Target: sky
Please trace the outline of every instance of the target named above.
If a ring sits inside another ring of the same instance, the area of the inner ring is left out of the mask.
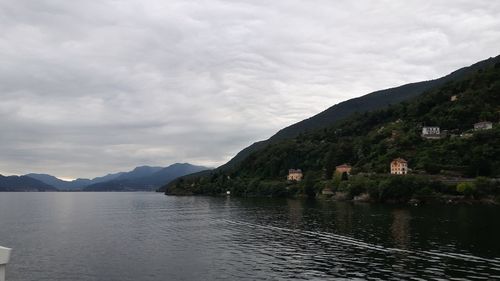
[[[56,0],[0,0],[0,174],[48,173],[63,178],[94,177],[143,165],[167,166],[178,161],[213,167],[223,164],[245,147],[256,141],[266,139],[282,128],[311,116],[339,102],[374,91],[407,83],[437,78],[459,68],[500,54],[500,1],[388,0],[375,1],[289,0],[92,0],[78,1]]]

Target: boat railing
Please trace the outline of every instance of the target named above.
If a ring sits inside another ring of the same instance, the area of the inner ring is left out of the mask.
[[[9,261],[11,249],[3,247],[0,246],[0,281],[5,281],[5,274],[6,266]]]

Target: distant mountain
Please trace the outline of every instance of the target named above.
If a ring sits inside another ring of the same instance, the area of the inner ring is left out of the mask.
[[[70,186],[71,182],[65,181],[48,174],[41,174],[31,173],[29,174],[24,175],[26,176],[35,179],[44,183],[50,185],[59,189],[66,189],[69,184]]]
[[[138,190],[153,190],[163,185],[164,185],[177,178],[185,175],[210,169],[206,167],[192,165],[188,163],[176,163],[165,168],[144,166],[135,168],[134,170],[123,174],[112,180],[98,183],[90,185],[84,188],[84,191],[115,191]]]
[[[39,181],[49,186],[55,187],[60,190],[84,190],[88,191],[109,190],[152,190],[180,176],[209,169],[208,168],[185,163],[183,164],[174,164],[168,167],[139,166],[128,172],[120,172],[90,179],[81,178],[71,181],[62,180],[52,175],[32,173],[25,175],[25,176]]]
[[[87,185],[95,183],[103,182],[107,181],[112,180],[124,174],[126,172],[116,172],[118,173],[113,173],[105,175],[106,176],[96,177],[90,180],[84,179],[78,179],[74,181],[89,182]]]
[[[158,187],[179,177],[182,176],[203,171],[208,171],[212,169],[202,166],[198,166],[192,165],[188,163],[176,163],[160,170],[149,177],[148,183],[156,187]]]
[[[264,148],[271,144],[284,140],[296,137],[300,134],[310,132],[315,130],[329,127],[338,121],[344,119],[357,112],[359,113],[377,110],[387,107],[392,104],[396,104],[400,102],[409,100],[427,91],[439,88],[448,82],[454,80],[461,79],[485,67],[498,58],[491,58],[466,67],[462,68],[438,79],[427,81],[412,83],[397,87],[373,92],[358,98],[351,99],[332,106],[324,111],[309,118],[289,126],[279,131],[267,140],[257,142],[247,147],[241,151],[227,163],[218,168],[218,170],[227,170],[235,167],[251,154]]]
[[[118,172],[120,173],[109,174],[105,176],[99,177],[92,179],[81,179],[81,178],[71,181],[65,181],[58,178],[54,176],[46,174],[40,174],[32,173],[25,175],[31,178],[36,179],[42,182],[61,190],[79,190],[89,185],[101,182],[112,180],[124,174],[123,172]]]
[[[162,167],[141,166],[135,168],[131,171],[122,173],[122,174],[114,179],[109,179],[112,180],[118,180],[116,181],[123,180],[128,180],[140,178],[147,177],[163,169],[163,167]],[[104,182],[108,182],[106,181],[101,181]]]
[[[0,191],[57,191],[56,188],[38,180],[27,176],[6,176],[0,175]]]

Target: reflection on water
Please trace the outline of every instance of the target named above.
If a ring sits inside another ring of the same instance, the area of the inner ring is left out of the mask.
[[[15,248],[8,270],[8,280],[275,280],[329,280],[337,278],[382,280],[463,279],[489,280],[500,279],[500,225],[496,223],[500,208],[485,206],[429,206],[413,207],[283,199],[250,199],[194,197],[171,197],[150,193],[0,193],[0,244]]]
[[[353,210],[352,206],[344,204],[337,204],[339,205],[334,205],[335,219],[335,227],[338,231],[339,232],[347,234],[353,229]]]
[[[396,246],[401,249],[408,249],[410,244],[410,219],[411,219],[409,210],[401,209],[396,209],[392,211],[393,221],[391,227],[391,231],[392,237]]]
[[[302,224],[303,210],[303,208],[301,202],[296,200],[289,200],[287,201],[288,209],[288,215],[290,223],[291,226],[295,228]]]

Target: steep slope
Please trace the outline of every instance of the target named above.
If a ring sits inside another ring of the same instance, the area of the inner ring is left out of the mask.
[[[460,69],[438,79],[408,84],[402,86],[374,92],[361,97],[352,99],[335,105],[320,113],[314,116],[287,127],[279,131],[267,140],[254,143],[241,151],[227,163],[218,168],[220,170],[227,170],[236,166],[252,153],[266,147],[270,144],[278,142],[282,140],[294,138],[300,134],[312,131],[330,126],[336,122],[345,118],[357,112],[359,113],[381,109],[393,104],[413,98],[427,91],[435,89],[452,80],[460,79],[472,73],[498,59],[498,55],[496,58],[491,58]]]
[[[485,176],[495,177],[500,176],[500,129],[498,125],[500,118],[500,56],[481,63],[481,67],[476,69],[467,75],[461,75],[439,87],[410,100],[375,111],[355,114],[330,126],[304,133],[294,138],[278,141],[250,154],[236,168],[225,171],[218,170],[206,176],[172,182],[167,188],[167,193],[180,194],[218,194],[228,189],[237,195],[263,195],[284,194],[291,192],[285,180],[289,168],[301,168],[311,183],[332,178],[334,166],[344,163],[352,163],[355,172],[388,174],[390,160],[399,157],[405,158],[415,173],[424,174],[446,174],[461,175],[470,177]],[[448,136],[435,140],[423,139],[420,135],[423,125],[440,127],[448,132]],[[494,129],[483,131],[473,131],[473,124],[480,121],[490,121],[494,123]]]
[[[137,190],[154,190],[181,176],[206,170],[210,168],[192,165],[188,163],[176,163],[165,168],[151,167],[139,167],[130,172],[123,175],[113,180],[99,183],[88,186],[83,190],[87,191],[114,191]]]
[[[0,175],[0,191],[57,191],[56,188],[33,178],[25,176],[6,176]]]

